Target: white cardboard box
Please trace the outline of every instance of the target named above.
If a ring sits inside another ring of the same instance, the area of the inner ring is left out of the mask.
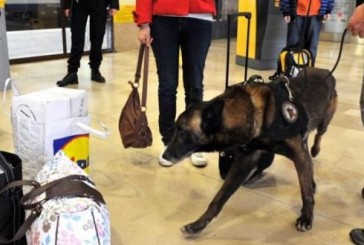
[[[87,103],[87,94],[85,90],[62,88],[55,87],[25,94],[14,96],[12,102],[12,117],[25,117],[38,122],[54,121],[74,117],[88,116]]]

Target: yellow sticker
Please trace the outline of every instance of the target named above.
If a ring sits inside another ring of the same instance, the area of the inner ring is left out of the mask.
[[[53,145],[54,150],[55,154],[59,150],[63,150],[66,156],[69,158],[85,171],[87,173],[89,173],[89,135],[87,134],[82,134],[80,135],[76,135],[70,136],[63,138],[54,140]]]
[[[5,2],[5,0],[0,0],[0,8],[4,8]]]
[[[114,23],[133,23],[134,21],[133,15],[132,13],[135,9],[135,5],[123,5],[119,8],[121,9],[114,15]]]

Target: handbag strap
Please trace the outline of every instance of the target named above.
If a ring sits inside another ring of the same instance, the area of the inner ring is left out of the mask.
[[[20,201],[21,205],[26,209],[30,210],[30,214],[24,222],[20,227],[13,238],[9,239],[4,238],[0,236],[0,243],[10,243],[18,240],[22,238],[35,220],[41,213],[43,208],[42,203],[50,199],[55,197],[70,196],[76,196],[90,198],[99,204],[101,203],[106,204],[101,193],[84,182],[85,181],[92,183],[86,176],[82,175],[71,175],[66,177],[58,179],[48,183],[45,185],[37,187],[22,197]],[[29,204],[26,204],[26,202],[43,193],[47,194],[45,198],[38,202]],[[14,181],[20,183],[29,183],[26,181]]]
[[[38,206],[32,210],[27,218],[24,222],[20,227],[12,239],[7,239],[5,238],[0,236],[0,243],[4,243],[6,244],[14,242],[21,239],[25,234],[35,220],[40,214],[42,210],[42,206]]]
[[[148,77],[149,63],[149,49],[147,46],[145,49],[144,56],[144,60],[143,77],[143,83],[142,98],[141,103],[142,111],[144,110],[145,112],[146,108],[147,92]]]
[[[68,181],[63,181],[55,183],[50,186],[46,189],[41,187],[32,191],[36,195],[30,195],[26,197],[21,198],[20,202],[23,207],[27,210],[32,210],[46,201],[56,197],[75,196],[89,198],[93,200],[100,205],[100,203],[105,204],[105,201],[101,193],[94,188],[82,181],[74,180],[75,181],[70,181],[66,180]],[[45,193],[45,197],[41,200],[36,202],[28,203],[28,201],[31,201],[34,197],[38,196],[38,189],[42,189],[42,192],[39,194]]]
[[[12,188],[16,188],[15,187],[27,185],[32,186],[36,188],[40,187],[40,185],[37,181],[31,180],[16,180],[18,181],[13,181],[5,186],[3,186],[0,190],[0,194],[1,194],[6,191]]]
[[[143,59],[143,57],[146,45],[145,44],[141,44],[139,50],[137,65],[135,76],[135,78],[134,83],[139,84],[139,82],[141,75],[141,70]]]
[[[143,77],[143,86],[141,102],[142,111],[145,111],[146,107],[147,95],[148,72],[149,68],[149,49],[145,44],[141,44],[140,46],[138,58],[136,71],[135,75],[134,86],[138,87],[140,78],[141,76],[141,71],[143,60],[144,57]]]
[[[24,205],[26,202],[31,200],[45,192],[49,189],[57,185],[62,182],[77,181],[87,181],[93,184],[93,183],[87,176],[83,175],[70,175],[65,177],[54,180],[46,184],[33,189],[23,196],[20,200],[21,205]],[[30,209],[31,207],[27,208]]]

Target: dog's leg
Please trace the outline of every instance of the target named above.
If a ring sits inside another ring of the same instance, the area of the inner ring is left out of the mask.
[[[197,233],[201,231],[210,223],[212,219],[218,215],[224,205],[234,192],[238,189],[241,184],[248,176],[251,171],[255,168],[257,163],[253,160],[256,159],[255,154],[260,154],[259,151],[252,152],[248,152],[238,149],[234,151],[235,157],[235,161],[231,167],[222,186],[210,204],[205,212],[199,219],[192,223],[188,224],[181,228],[181,231],[186,234],[193,234]]]
[[[300,217],[296,220],[296,229],[299,231],[306,231],[312,229],[313,213],[314,205],[315,203],[314,198],[314,194],[315,184],[313,176],[313,167],[312,160],[309,154],[307,147],[307,141],[303,140],[299,136],[285,141],[291,150],[291,155],[286,155],[294,161],[295,166],[298,176],[303,204]]]
[[[312,157],[316,157],[319,154],[320,150],[320,145],[322,137],[322,136],[327,130],[328,126],[332,119],[336,110],[337,104],[337,96],[335,95],[331,100],[329,105],[326,111],[322,121],[318,126],[316,136],[315,134],[314,144],[311,149],[311,155]]]

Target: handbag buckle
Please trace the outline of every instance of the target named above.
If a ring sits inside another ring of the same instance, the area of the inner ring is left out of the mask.
[[[139,83],[135,82],[128,81],[129,84],[134,88],[138,88],[139,87]]]
[[[37,215],[37,216],[42,212],[43,208],[41,204],[38,204],[33,208],[32,213],[33,215]]]

